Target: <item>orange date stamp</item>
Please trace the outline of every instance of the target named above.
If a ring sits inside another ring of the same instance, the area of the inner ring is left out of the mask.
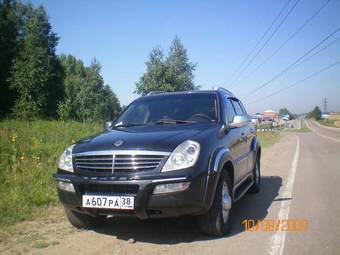
[[[268,219],[262,220],[246,219],[242,221],[242,225],[243,225],[245,230],[247,231],[254,232],[264,231],[265,232],[276,232],[280,231],[291,232],[304,232],[308,230],[309,226],[309,221],[305,219],[299,219],[277,220],[272,220]]]

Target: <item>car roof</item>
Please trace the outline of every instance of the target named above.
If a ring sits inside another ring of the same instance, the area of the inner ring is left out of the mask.
[[[197,94],[215,94],[220,93],[229,97],[235,97],[232,92],[229,91],[223,88],[216,88],[218,89],[208,90],[201,90],[183,91],[172,92],[158,91],[153,91],[147,94],[146,96],[157,96],[174,95],[178,95]]]

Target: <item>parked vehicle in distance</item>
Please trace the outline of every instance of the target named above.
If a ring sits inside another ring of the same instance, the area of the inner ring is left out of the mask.
[[[141,219],[190,215],[197,216],[199,225],[205,234],[219,236],[227,234],[230,230],[233,204],[247,192],[258,192],[260,188],[260,168],[261,148],[256,135],[256,130],[242,103],[229,91],[220,88],[215,90],[165,93],[151,93],[132,102],[115,121],[107,122],[105,131],[97,135],[83,139],[65,150],[60,159],[57,172],[54,176],[57,183],[58,194],[70,223],[77,228],[91,228],[104,221],[107,216],[131,216]]]

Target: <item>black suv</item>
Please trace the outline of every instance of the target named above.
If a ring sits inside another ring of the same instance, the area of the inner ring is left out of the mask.
[[[213,235],[225,235],[230,229],[233,203],[240,199],[247,191],[258,192],[260,187],[260,166],[261,148],[256,135],[256,130],[242,103],[229,91],[220,88],[215,90],[166,93],[154,92],[133,101],[116,120],[106,123],[106,131],[80,141],[66,149],[59,160],[58,172],[54,175],[60,200],[64,206],[67,217],[71,224],[78,228],[93,227],[110,216],[131,216],[141,219],[189,215],[197,216],[199,225],[206,234]]]

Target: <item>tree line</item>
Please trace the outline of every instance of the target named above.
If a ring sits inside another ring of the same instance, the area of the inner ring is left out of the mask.
[[[289,116],[289,120],[291,120],[296,118],[296,114],[295,114],[291,112],[286,108],[281,108],[279,111],[279,116],[289,115],[287,116]]]
[[[119,100],[109,85],[105,84],[101,72],[101,67],[95,57],[89,66],[85,66],[83,62],[72,55],[56,55],[56,49],[59,39],[57,35],[52,29],[45,8],[41,6],[35,7],[29,3],[24,3],[18,0],[0,0],[0,118],[15,118],[27,120],[38,119],[50,119],[75,120],[84,122],[101,120],[114,118],[122,110]],[[175,37],[165,58],[163,49],[157,48],[152,50],[146,63],[146,70],[137,83],[135,93],[144,95],[152,91],[181,91],[199,89],[193,82],[193,75],[196,65],[189,62],[186,50],[178,37]]]
[[[176,35],[170,46],[168,55],[165,58],[164,51],[160,48],[154,48],[149,55],[149,59],[146,63],[147,68],[145,74],[143,74],[137,83],[135,93],[144,95],[152,91],[185,91],[198,89],[201,87],[195,85],[193,81],[193,72],[196,68],[196,64],[190,63],[187,55],[187,51],[182,44],[179,38]]]
[[[56,55],[56,48],[59,38],[53,31],[44,7],[40,6],[36,8],[30,3],[26,4],[12,0],[1,0],[0,5],[0,52],[1,56],[0,67],[0,105],[0,116],[22,119],[58,118],[66,120],[71,119],[81,121],[90,121],[99,120],[116,115],[120,110],[120,104],[114,93],[108,85],[104,85],[103,79],[100,73],[100,64],[94,59],[89,67],[84,66],[83,62],[70,55]]]
[[[322,112],[319,107],[320,106],[315,106],[312,111],[306,114],[307,119],[308,118],[312,118],[318,120],[320,120],[322,117]],[[298,115],[291,113],[287,108],[283,108],[279,110],[279,115],[281,116],[285,115],[289,115],[289,118],[290,120],[296,118],[297,116]]]
[[[308,118],[312,118],[318,120],[322,119],[322,112],[319,107],[320,106],[315,106],[311,112],[307,113],[306,117]]]

